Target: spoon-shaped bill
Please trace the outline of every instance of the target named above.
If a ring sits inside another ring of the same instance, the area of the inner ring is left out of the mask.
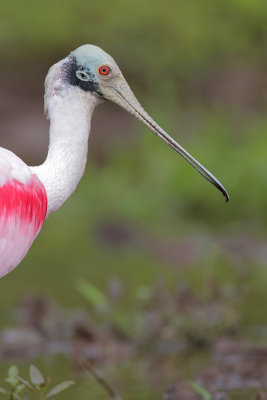
[[[133,115],[145,125],[160,138],[164,141],[184,158],[188,162],[207,180],[220,190],[224,197],[226,202],[230,201],[229,200],[229,196],[226,190],[217,178],[192,156],[160,127],[146,112],[135,97],[129,86],[126,81],[122,79],[119,85],[113,85],[110,89],[108,96],[106,96],[107,99],[112,101],[119,105]]]

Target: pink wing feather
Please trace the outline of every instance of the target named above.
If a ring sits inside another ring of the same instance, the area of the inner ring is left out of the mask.
[[[0,278],[16,267],[26,254],[35,238],[39,232],[44,222],[47,209],[47,197],[45,189],[43,185],[36,175],[32,173],[27,165],[10,151],[0,148]]]

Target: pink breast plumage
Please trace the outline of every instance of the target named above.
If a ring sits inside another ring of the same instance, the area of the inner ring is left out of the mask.
[[[7,180],[3,186],[0,186],[0,277],[6,274],[16,267],[23,258],[29,249],[33,241],[39,232],[44,222],[47,210],[47,195],[44,187],[36,175],[32,174],[29,180],[26,184],[22,183],[15,179]]]

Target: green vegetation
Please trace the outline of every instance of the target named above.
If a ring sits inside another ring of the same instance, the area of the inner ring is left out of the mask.
[[[26,380],[19,376],[19,372],[17,367],[13,366],[8,369],[8,374],[5,380],[9,385],[11,387],[8,389],[0,388],[0,394],[5,396],[3,397],[10,400],[22,400],[35,399],[44,400],[49,399],[54,400],[57,395],[71,386],[75,383],[71,381],[62,382],[51,389],[48,389],[50,378],[49,376],[44,377],[38,369],[34,365],[30,365],[29,371],[30,383]]]
[[[202,399],[205,400],[212,400],[212,397],[210,393],[205,390],[205,389],[193,382],[190,382],[189,385],[191,388],[201,395]]]

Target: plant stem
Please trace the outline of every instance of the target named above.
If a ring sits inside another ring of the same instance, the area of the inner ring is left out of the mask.
[[[40,393],[40,395],[39,400],[43,400],[44,393],[45,392],[41,390]]]
[[[10,395],[9,400],[14,400],[14,396],[13,395],[15,388],[16,387],[12,387],[11,392],[10,390]]]
[[[121,400],[120,398],[113,387],[107,382],[94,366],[91,362],[90,360],[86,360],[86,362],[84,363],[82,363],[82,367],[89,371],[91,374],[96,380],[105,390],[109,396],[110,400]]]

